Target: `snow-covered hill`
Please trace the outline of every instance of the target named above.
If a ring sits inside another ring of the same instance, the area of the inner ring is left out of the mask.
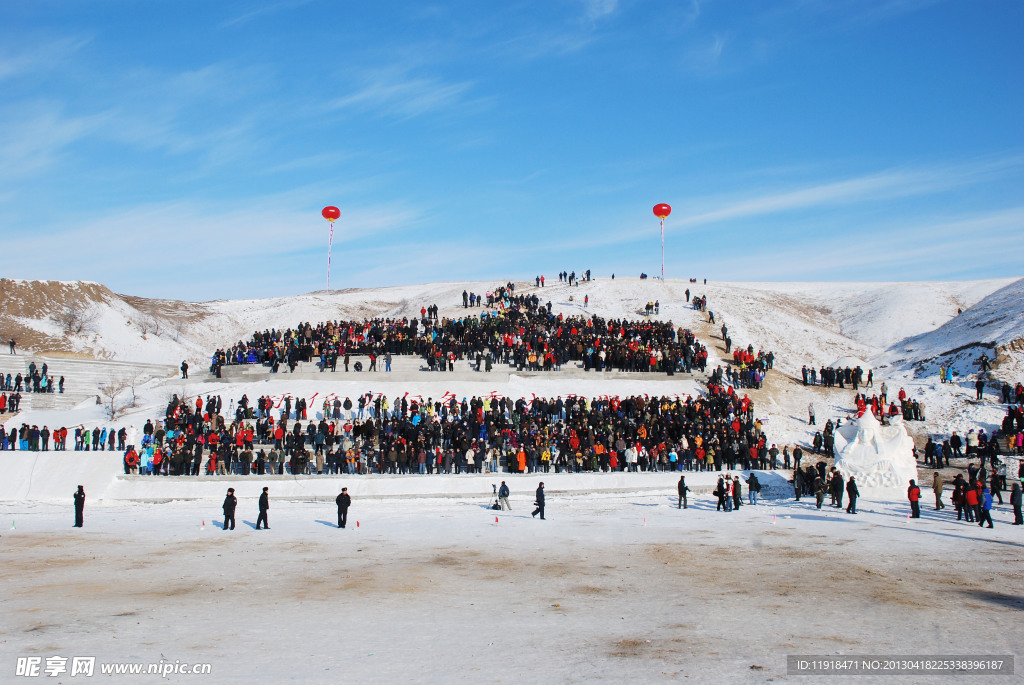
[[[535,292],[557,312],[633,318],[646,301],[661,301],[661,317],[686,326],[697,320],[685,302],[685,293],[708,296],[708,308],[728,324],[734,343],[776,350],[782,368],[793,369],[804,363],[827,363],[844,354],[871,358],[888,349],[909,351],[911,362],[979,342],[1003,346],[1024,337],[1024,314],[1019,303],[1024,284],[1015,279],[956,282],[900,283],[715,283],[711,284],[621,278],[596,280],[573,287],[549,282],[543,289],[526,282],[517,282],[518,292]],[[173,364],[183,358],[201,362],[217,347],[248,337],[254,329],[289,327],[299,322],[344,318],[417,316],[422,305],[437,304],[443,315],[457,316],[467,312],[461,306],[463,290],[482,294],[505,282],[456,282],[373,289],[357,289],[253,300],[229,300],[195,303],[119,295],[96,283],[0,279],[0,328],[6,336],[17,338],[20,348],[41,353],[64,353],[125,361]],[[77,312],[81,330],[69,330],[66,319]],[[589,296],[589,307],[584,311],[583,296]]]
[[[984,353],[993,361],[996,378],[1019,379],[1024,368],[1021,364],[1024,354],[1024,278],[1013,282],[991,293],[959,315],[932,330],[907,338],[894,345],[881,357],[894,364],[900,364],[913,369],[921,376],[934,374],[940,365],[951,366],[959,373],[977,372],[977,359]]]
[[[726,357],[720,331],[724,321],[735,346],[775,351],[776,364],[763,389],[751,393],[771,440],[781,445],[808,444],[814,432],[807,424],[807,405],[814,402],[819,419],[847,417],[853,406],[853,391],[803,386],[799,380],[801,365],[819,367],[845,356],[863,359],[875,370],[874,394],[885,380],[893,397],[900,387],[927,407],[926,420],[909,426],[917,439],[980,427],[996,429],[1006,409],[993,398],[1001,381],[1015,383],[1024,377],[1024,280],[914,283],[701,283],[618,278],[598,280],[577,285],[516,283],[517,292],[535,293],[556,312],[635,319],[646,302],[660,302],[660,318],[694,330],[709,350],[713,367]],[[411,360],[408,373],[388,377],[372,374],[308,377],[240,375],[216,383],[205,370],[207,357],[215,349],[249,337],[253,331],[332,319],[417,316],[421,307],[437,304],[442,318],[481,312],[461,307],[463,290],[483,294],[506,281],[437,283],[416,286],[314,293],[276,298],[191,303],[117,295],[99,284],[19,281],[0,279],[0,335],[16,337],[22,357],[0,356],[0,371],[23,369],[29,358],[49,354],[50,368],[61,374],[58,358],[72,356],[108,360],[94,371],[76,367],[67,380],[70,396],[57,404],[28,397],[25,410],[16,417],[5,416],[7,425],[111,425],[93,400],[99,380],[125,373],[123,365],[162,364],[138,375],[138,406],[113,423],[138,426],[161,414],[170,394],[223,394],[226,405],[243,395],[354,396],[369,390],[439,397],[448,391],[466,394],[495,392],[518,396],[576,393],[595,395],[635,393],[676,394],[699,392],[701,378],[656,381],[595,377],[581,382],[578,373],[540,377],[476,376],[467,365],[460,375],[419,373]],[[973,401],[979,356],[985,351],[993,362],[986,402]],[[686,294],[706,297],[716,322],[686,303]],[[935,374],[940,364],[952,364],[957,382],[942,385]],[[191,363],[193,379],[184,383],[171,372],[185,358]],[[68,310],[78,311],[81,331],[68,331]]]

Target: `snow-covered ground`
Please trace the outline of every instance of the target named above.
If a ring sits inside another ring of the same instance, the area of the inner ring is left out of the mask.
[[[354,499],[347,530],[338,530],[333,500],[291,501],[276,497],[277,483],[271,482],[270,531],[255,531],[257,483],[240,492],[237,530],[222,531],[219,500],[87,505],[84,530],[73,529],[71,506],[36,502],[0,503],[0,574],[5,589],[0,624],[5,682],[12,682],[16,656],[97,656],[99,663],[210,663],[211,676],[170,677],[175,682],[497,682],[816,682],[786,673],[786,654],[1014,654],[1019,667],[1024,641],[1020,528],[1008,526],[1008,510],[999,507],[993,531],[957,521],[949,509],[908,520],[906,504],[861,500],[857,516],[807,501],[778,500],[718,513],[709,494],[692,497],[688,509],[678,510],[672,492],[548,494],[547,521],[531,518],[532,495],[525,486],[512,495],[512,512],[492,512],[489,498]],[[857,682],[962,682],[962,677],[861,678]]]

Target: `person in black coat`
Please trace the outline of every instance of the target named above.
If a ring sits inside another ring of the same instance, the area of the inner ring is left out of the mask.
[[[77,490],[74,494],[75,518],[75,522],[74,527],[82,528],[84,524],[84,513],[85,495],[83,486],[79,485]]]
[[[268,520],[269,500],[268,487],[264,487],[261,495],[259,499],[259,515],[256,524],[256,529],[259,530],[262,522],[264,529],[269,529]]]
[[[854,477],[851,475],[846,484],[846,490],[849,502],[846,508],[847,513],[856,514],[856,504],[859,493]]]
[[[541,520],[545,520],[545,502],[544,483],[541,481],[536,491],[535,497],[536,509],[532,512],[532,516],[536,517],[539,512]]]
[[[681,476],[677,487],[678,491],[678,501],[677,508],[686,508],[687,493],[689,489],[685,482],[685,477]]]
[[[831,484],[832,482],[833,493],[837,508],[842,508],[843,495],[845,488],[845,484],[842,475],[838,470],[834,469]]]
[[[761,489],[761,486],[755,473],[751,472],[749,478],[747,479],[748,489],[748,500],[751,505],[756,505],[758,495]]]
[[[733,481],[733,489],[732,493],[733,503],[733,510],[737,512],[742,503],[742,485],[738,476],[734,476]]]
[[[224,531],[229,529],[234,530],[235,526],[235,511],[237,504],[237,500],[234,494],[234,489],[229,487],[222,507],[225,518],[223,527]]]
[[[338,508],[338,527],[343,530],[346,527],[348,510],[351,504],[351,498],[347,491],[347,488],[342,488],[341,492],[336,499],[336,503]]]

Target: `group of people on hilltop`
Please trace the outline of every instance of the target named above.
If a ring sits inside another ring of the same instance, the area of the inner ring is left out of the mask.
[[[430,369],[453,370],[456,360],[476,361],[477,368],[499,362],[522,369],[556,370],[572,361],[587,370],[604,371],[614,370],[672,373],[706,368],[707,352],[690,331],[675,328],[671,322],[616,320],[597,317],[553,315],[548,307],[540,307],[536,296],[515,296],[515,304],[501,311],[463,318],[421,319],[381,319],[298,324],[294,329],[256,331],[248,342],[240,342],[215,354],[212,370],[236,360],[267,365],[274,371],[282,361],[294,369],[297,362],[318,359],[321,368],[335,370],[341,359],[347,372],[351,354],[371,355],[371,367],[380,355],[420,355]]]
[[[820,385],[829,388],[837,387],[842,388],[849,386],[856,391],[862,386],[869,388],[873,387],[873,370],[869,369],[865,380],[863,368],[858,365],[852,368],[848,366],[844,368],[837,367],[833,368],[822,365],[820,370],[803,365],[801,371],[802,382],[803,386],[812,385]]]
[[[514,366],[519,369],[556,370],[569,363],[581,365],[585,370],[604,371],[639,371],[674,372],[681,369],[705,368],[708,353],[689,331],[674,328],[671,322],[608,320],[597,317],[555,315],[535,304],[522,307],[516,306],[494,316],[443,321],[441,326],[426,325],[416,337],[414,351],[425,358],[429,368],[440,367],[444,360],[482,360]]]
[[[580,280],[575,271],[574,270],[570,272],[565,271],[559,272],[559,281],[567,284],[571,286],[574,285],[578,287]],[[591,281],[591,272],[589,268],[583,272],[583,281]],[[612,277],[614,280],[614,275]]]
[[[545,398],[472,397],[459,400],[449,393],[438,400],[409,397],[362,396],[354,403],[346,397],[342,417],[329,402],[320,417],[306,418],[306,411],[284,397],[277,403],[262,397],[252,404],[221,414],[221,404],[212,397],[192,403],[172,400],[161,423],[147,422],[141,444],[126,454],[125,471],[173,475],[198,475],[202,473],[469,473],[502,469],[509,472],[719,470],[724,466],[767,467],[779,452],[768,442],[749,398],[711,381],[706,398],[650,397],[645,396],[589,398],[576,396]]]

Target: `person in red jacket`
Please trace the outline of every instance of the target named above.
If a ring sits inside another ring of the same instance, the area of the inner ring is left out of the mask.
[[[127,474],[136,474],[140,460],[133,446],[126,453],[124,458],[125,472]]]
[[[978,490],[969,484],[965,486],[964,497],[964,511],[966,522],[975,522],[976,514],[979,501],[978,496]]]
[[[908,498],[910,502],[911,510],[911,518],[920,518],[919,500],[920,498],[920,489],[916,484],[915,480],[911,479],[908,489]]]

